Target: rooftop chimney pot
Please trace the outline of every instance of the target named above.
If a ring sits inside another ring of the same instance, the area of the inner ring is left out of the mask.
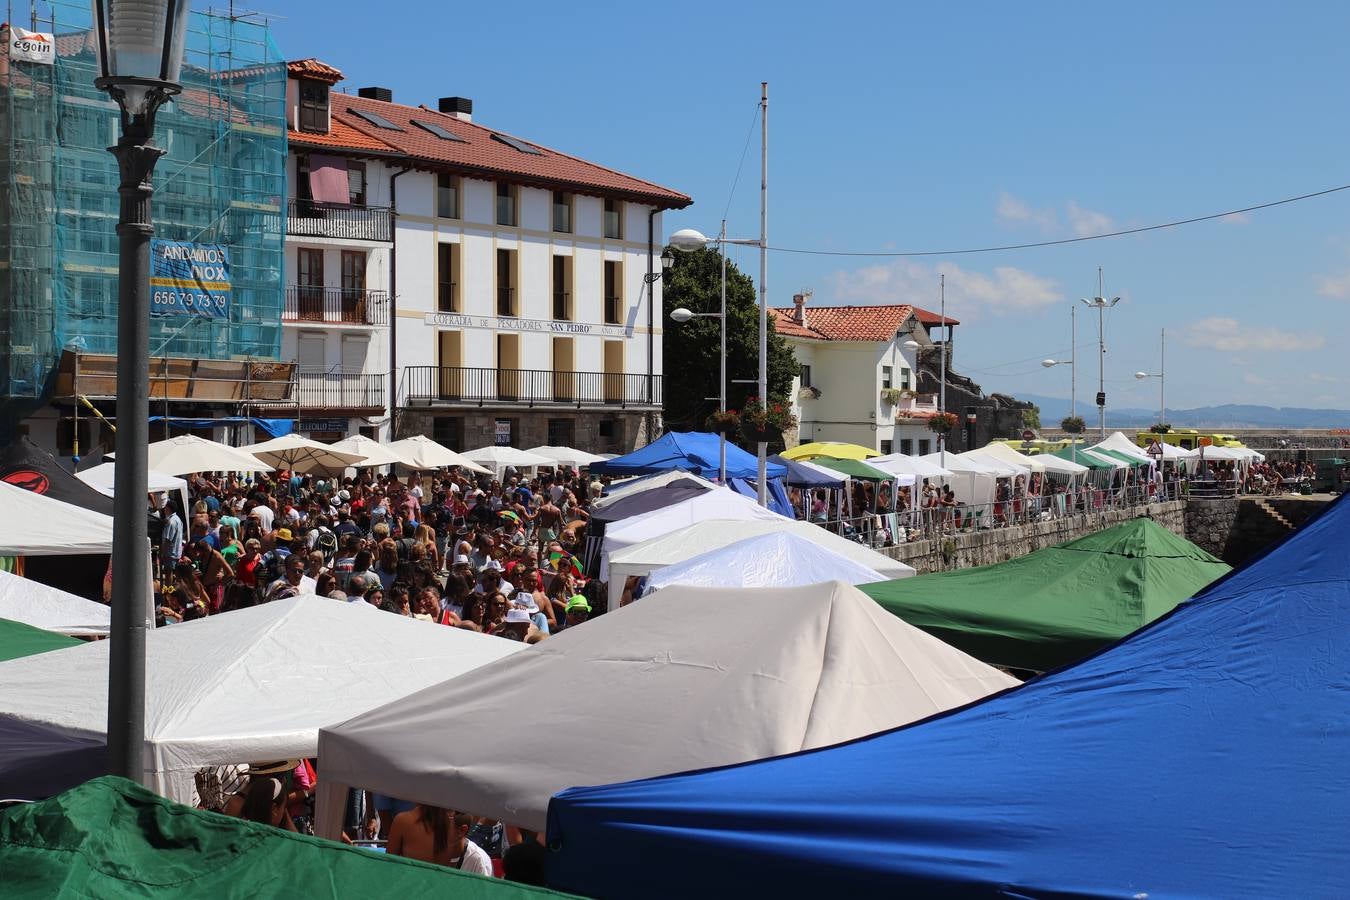
[[[462,97],[444,97],[439,100],[438,108],[440,112],[451,115],[458,119],[465,121],[472,121],[473,104],[471,99]]]
[[[388,88],[371,86],[359,88],[357,93],[359,97],[385,102],[393,102],[393,97],[392,90]]]
[[[797,323],[803,327],[806,327],[806,295],[799,293],[793,295],[793,303],[795,308],[794,317]]]

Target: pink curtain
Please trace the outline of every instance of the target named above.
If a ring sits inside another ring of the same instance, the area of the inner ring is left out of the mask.
[[[309,179],[312,199],[316,202],[342,204],[349,203],[347,164],[345,158],[311,154]]]

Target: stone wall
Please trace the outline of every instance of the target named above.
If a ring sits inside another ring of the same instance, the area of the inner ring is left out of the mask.
[[[624,454],[648,443],[649,427],[659,435],[660,415],[631,410],[541,409],[518,408],[488,409],[473,408],[443,409],[413,407],[400,409],[396,424],[395,438],[400,439],[419,434],[441,441],[455,450],[466,450],[495,445],[498,419],[511,422],[511,445],[522,449],[559,443],[590,452]]]
[[[1327,497],[1294,497],[1206,499],[1189,499],[1186,504],[1186,533],[1190,540],[1233,566],[1241,565],[1304,525],[1330,502]]]
[[[1186,500],[1185,517],[1185,536],[1192,542],[1221,559],[1225,558],[1225,550],[1232,534],[1237,517],[1238,501],[1232,498],[1222,499],[1193,499]]]
[[[999,563],[1034,551],[1093,533],[1134,518],[1147,516],[1174,533],[1185,536],[1185,504],[1181,501],[1171,501],[1123,510],[1111,510],[1085,515],[1078,515],[1024,525],[951,535],[944,538],[911,542],[900,546],[884,548],[880,552],[914,567],[920,574]]]

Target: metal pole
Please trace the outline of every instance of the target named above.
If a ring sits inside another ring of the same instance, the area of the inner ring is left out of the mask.
[[[149,611],[147,499],[147,450],[149,435],[149,321],[150,243],[153,233],[150,178],[156,163],[165,151],[150,144],[154,116],[123,116],[123,130],[117,146],[110,148],[120,169],[119,266],[117,396],[118,451],[115,471],[107,741],[110,773],[144,783],[145,645]]]
[[[1160,412],[1159,423],[1166,422],[1165,409],[1165,328],[1160,330]]]
[[[1098,396],[1104,398],[1104,357],[1105,353],[1104,340],[1104,313],[1105,305],[1102,270],[1099,266],[1099,290],[1094,302],[1098,309],[1099,317],[1099,389]],[[1104,403],[1099,403],[1099,423],[1100,437],[1103,441],[1106,437],[1105,408]]]
[[[727,348],[726,344],[727,332],[727,317],[726,294],[727,280],[726,241],[726,220],[722,219],[719,237],[719,248],[721,256],[721,270],[720,343],[719,411],[725,413],[727,409]],[[726,433],[722,429],[719,433],[719,483],[726,485]]]
[[[761,82],[761,172],[760,237],[759,241],[760,259],[759,360],[758,389],[760,399],[767,409],[769,403],[767,387],[767,291],[766,287],[767,267],[767,164],[768,160],[767,91],[767,82]],[[767,442],[759,441],[757,450],[757,497],[760,506],[767,507]]]
[[[1076,417],[1076,306],[1071,306],[1071,416]],[[1072,461],[1076,463],[1076,453],[1077,435],[1071,435]]]
[[[940,370],[940,392],[939,401],[940,413],[945,415],[945,374],[948,362],[948,350],[951,336],[950,327],[947,323],[945,315],[945,274],[940,274],[940,316],[943,328],[943,339]],[[945,454],[946,432],[938,432],[938,438],[940,453],[940,465],[945,467]]]

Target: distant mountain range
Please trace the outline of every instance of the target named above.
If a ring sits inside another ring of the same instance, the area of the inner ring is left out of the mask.
[[[1166,409],[1166,421],[1175,427],[1216,429],[1247,428],[1301,429],[1306,428],[1350,428],[1350,410],[1291,407],[1276,407],[1241,404],[1225,404],[1191,409]],[[1107,406],[1107,425],[1112,428],[1146,428],[1157,421],[1158,409],[1116,408]],[[1034,403],[1039,407],[1042,424],[1047,427],[1055,427],[1061,419],[1070,414],[1070,404],[1067,399],[1018,393],[1017,399]],[[1096,407],[1092,405],[1092,395],[1078,401],[1078,413],[1091,426],[1096,420]]]

